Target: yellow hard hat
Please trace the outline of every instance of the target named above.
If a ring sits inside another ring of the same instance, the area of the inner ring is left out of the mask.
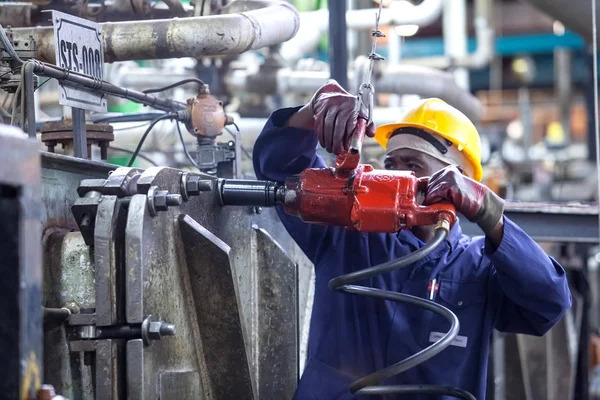
[[[397,129],[404,127],[412,127],[436,134],[452,142],[464,155],[473,168],[474,174],[471,178],[477,181],[481,181],[483,173],[481,163],[481,146],[479,134],[473,123],[461,112],[440,99],[430,98],[422,101],[416,106],[408,111],[397,123],[383,125],[376,128],[375,140],[385,149],[390,138]]]

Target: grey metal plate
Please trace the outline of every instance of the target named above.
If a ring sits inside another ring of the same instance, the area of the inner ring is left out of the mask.
[[[505,215],[519,226],[536,241],[545,242],[564,242],[597,243],[600,236],[597,205],[574,205],[539,203],[507,203],[505,209]],[[470,236],[482,235],[483,233],[477,225],[468,221],[463,217],[460,221],[463,233]]]
[[[206,338],[202,335],[201,326],[208,321],[199,320],[196,312],[192,286],[189,277],[186,253],[177,220],[178,216],[185,211],[185,207],[173,207],[152,217],[148,214],[147,199],[145,195],[133,195],[129,204],[126,231],[126,314],[128,323],[141,322],[142,317],[150,315],[176,325],[176,336],[164,338],[142,349],[143,357],[131,355],[130,362],[143,364],[130,367],[135,371],[141,371],[142,377],[134,378],[141,381],[141,387],[136,386],[136,396],[147,396],[158,387],[158,372],[199,371],[201,375],[201,390],[216,399],[232,397],[219,396],[219,389],[225,387],[224,382],[230,383],[232,392],[240,394],[232,398],[253,399],[252,389],[243,382],[250,382],[249,373],[241,372],[231,375],[212,367],[217,365],[205,351],[209,350],[203,342]],[[165,168],[146,170],[138,183],[150,181],[161,189],[168,190],[172,193],[179,193],[180,181],[180,171]],[[211,214],[210,204],[217,199],[208,198],[205,204],[196,204],[195,213],[211,226],[215,226],[216,216]],[[231,274],[229,270],[230,285],[220,296],[234,301],[236,295]],[[245,362],[241,356],[234,362],[230,359],[227,368],[240,368]],[[214,348],[209,351],[227,355],[227,348]],[[236,352],[240,347],[235,342],[226,345]],[[220,333],[218,325],[212,334],[216,339]],[[227,265],[214,263],[212,268],[221,267],[227,269]],[[200,284],[213,284],[216,288],[219,282],[205,281]],[[238,336],[243,339],[240,325]],[[232,306],[237,307],[237,301]]]
[[[124,233],[126,212],[121,205],[121,200],[114,196],[103,196],[98,206],[95,223],[94,242],[96,307],[96,325],[101,326],[115,325],[119,322],[124,322],[123,315],[125,310],[117,309],[122,303],[123,296],[124,278],[122,268],[122,255],[124,244]]]
[[[253,255],[257,262],[246,266],[253,269],[252,278],[253,284],[256,289],[253,293],[255,297],[254,301],[252,332],[257,332],[253,337],[253,344],[258,351],[251,352],[257,381],[259,398],[278,399],[292,399],[297,384],[298,368],[297,359],[298,355],[297,308],[297,266],[288,256],[274,239],[263,229],[253,226]]]
[[[181,400],[200,400],[204,399],[200,391],[200,377],[198,371],[178,371],[176,372],[171,372],[161,373],[159,379],[159,400],[170,400],[174,399]]]
[[[39,208],[42,214],[41,219],[43,228],[52,228],[56,227],[76,230],[80,230],[71,212],[71,207],[79,197],[77,189],[81,180],[95,178],[106,178],[109,172],[118,167],[113,165],[45,152],[41,152],[42,171],[41,176],[42,181],[41,196],[43,207]]]
[[[182,214],[179,219],[183,249],[189,275],[191,294],[198,323],[201,350],[204,366],[202,373],[204,380],[211,382],[210,391],[218,398],[240,398],[249,399],[254,397],[245,345],[238,297],[236,293],[229,253],[231,248],[188,216]]]

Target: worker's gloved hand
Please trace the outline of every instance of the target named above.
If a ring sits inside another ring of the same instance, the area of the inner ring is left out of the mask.
[[[330,80],[315,93],[309,104],[309,108],[315,121],[315,129],[320,145],[329,152],[338,155],[349,148],[349,143],[357,123],[359,116],[368,120],[368,109],[361,103],[360,109],[357,109],[358,97],[347,92],[334,80]],[[372,122],[366,129],[365,135],[369,137],[373,137],[375,133],[375,128]]]
[[[504,201],[483,184],[477,182],[465,176],[454,166],[448,166],[432,175],[429,179],[423,205],[429,205],[440,202],[449,201],[454,204],[456,210],[465,216],[469,220],[478,224],[486,234],[490,233],[497,225],[502,217],[504,206]]]

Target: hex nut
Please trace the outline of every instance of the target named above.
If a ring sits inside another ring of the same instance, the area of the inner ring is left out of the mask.
[[[157,190],[154,194],[154,206],[157,212],[158,211],[165,211],[168,209],[167,200],[168,191],[161,190]]]
[[[158,321],[154,322],[150,322],[148,326],[148,334],[147,332],[148,339],[155,340],[160,340],[162,335],[161,334],[161,328],[162,322]]]

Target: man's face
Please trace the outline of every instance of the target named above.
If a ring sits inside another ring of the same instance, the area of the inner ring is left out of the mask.
[[[386,170],[404,170],[413,171],[417,177],[427,177],[447,166],[447,164],[427,154],[412,149],[402,148],[393,151],[385,157],[384,164]]]

